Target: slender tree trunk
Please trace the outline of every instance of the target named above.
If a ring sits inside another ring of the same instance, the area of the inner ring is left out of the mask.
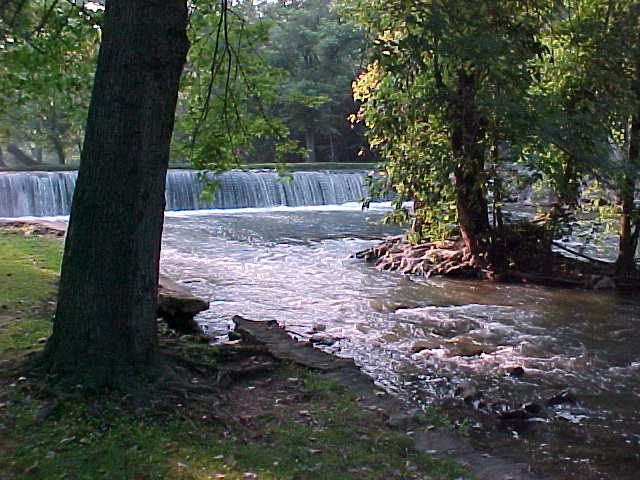
[[[458,75],[458,90],[457,95],[450,106],[450,112],[453,128],[451,142],[456,164],[454,171],[456,186],[456,203],[459,229],[471,256],[472,262],[479,265],[486,263],[488,237],[490,232],[487,201],[483,186],[484,182],[484,151],[480,141],[482,135],[481,118],[475,106],[475,75],[460,71]]]
[[[336,152],[334,139],[332,133],[329,133],[330,148],[330,152],[331,162],[336,162]]]
[[[66,156],[65,147],[61,140],[56,136],[52,136],[51,141],[53,144],[56,155],[58,159],[58,165],[66,165]]]
[[[58,120],[59,116],[55,107],[52,105],[48,117],[48,121],[49,139],[52,144],[57,157],[59,165],[66,165],[66,148],[61,138],[68,133],[68,128],[65,128]]]
[[[619,249],[616,264],[617,274],[627,274],[635,268],[634,260],[640,231],[640,212],[636,211],[634,203],[638,176],[640,171],[640,107],[636,107],[635,113],[632,117],[629,132],[629,143],[627,167],[624,177],[621,194],[622,206],[622,213],[619,237]],[[633,89],[636,101],[640,103],[640,46],[636,46],[635,56],[635,75]],[[631,232],[635,223],[635,232]]]
[[[637,247],[638,233],[638,213],[635,206],[636,181],[640,167],[640,112],[633,117],[629,131],[629,144],[627,170],[624,175],[624,179],[621,193],[622,213],[619,232],[619,249],[616,264],[616,269],[618,274],[624,274],[634,270],[634,260]],[[636,232],[632,232],[635,223]]]
[[[308,151],[307,161],[313,163],[317,161],[316,154],[316,133],[314,127],[310,127],[306,129],[305,134],[306,147]]]
[[[50,371],[83,379],[97,386],[118,383],[123,377],[151,370],[157,358],[156,313],[160,245],[163,221],[165,177],[167,170],[179,81],[188,48],[186,33],[187,9],[185,0],[107,0],[103,27],[103,39],[99,55],[80,166],[73,202],[61,274],[60,287],[52,337],[47,344],[44,359]]]
[[[1,146],[0,149],[0,167],[5,167],[7,166],[5,162],[4,161],[4,156],[3,151]]]
[[[419,241],[423,241],[422,235],[422,231],[424,224],[424,217],[420,210],[425,206],[424,202],[415,197],[413,199],[413,211],[414,217],[412,221],[411,228],[415,238]]]
[[[44,163],[43,160],[43,152],[42,148],[35,147],[37,148],[32,148],[31,151],[32,154],[35,158],[38,163]]]

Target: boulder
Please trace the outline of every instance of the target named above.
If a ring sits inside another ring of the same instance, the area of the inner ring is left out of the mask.
[[[602,276],[597,278],[593,283],[592,288],[594,290],[612,290],[617,288],[616,282],[610,277],[606,276]]]
[[[157,314],[166,321],[169,327],[183,333],[199,332],[199,328],[197,322],[193,319],[196,314],[209,308],[209,302],[192,294],[184,287],[172,281],[161,275],[159,279],[158,298],[158,309]]]

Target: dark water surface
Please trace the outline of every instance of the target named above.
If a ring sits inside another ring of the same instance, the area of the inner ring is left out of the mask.
[[[381,385],[413,402],[456,402],[455,389],[461,386],[481,393],[484,411],[515,409],[532,402],[544,408],[527,422],[500,421],[494,412],[469,427],[490,444],[525,450],[554,478],[640,479],[640,300],[619,294],[547,289],[540,287],[446,280],[414,281],[395,274],[381,273],[349,255],[398,230],[380,225],[381,211],[362,212],[356,207],[286,208],[227,211],[174,212],[167,215],[162,256],[162,271],[213,302],[201,319],[211,332],[223,335],[233,314],[259,320],[277,320],[295,334],[306,338],[314,328],[338,340],[326,350],[352,358]],[[545,407],[546,401],[566,390],[575,402]],[[507,375],[511,367],[523,367],[524,375],[518,378]]]

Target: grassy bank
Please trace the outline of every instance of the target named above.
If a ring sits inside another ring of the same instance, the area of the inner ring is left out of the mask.
[[[164,352],[211,367],[188,378],[195,385],[217,387],[209,394],[172,390],[149,390],[148,395],[114,394],[91,395],[80,385],[66,395],[51,394],[41,380],[24,369],[24,359],[43,347],[43,340],[50,332],[50,318],[61,251],[60,240],[25,236],[0,230],[0,448],[0,479],[250,479],[390,479],[467,478],[459,466],[418,453],[405,429],[389,427],[382,412],[362,409],[352,393],[306,368],[273,360],[254,346],[211,347],[192,337],[177,337],[163,330],[161,339]]]

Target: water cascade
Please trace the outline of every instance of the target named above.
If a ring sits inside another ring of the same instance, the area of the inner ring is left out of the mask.
[[[166,198],[168,210],[190,210],[214,208],[235,208],[319,205],[339,204],[357,201],[365,195],[364,172],[295,172],[291,182],[279,181],[277,173],[270,171],[253,172],[249,171],[233,171],[208,177],[219,185],[209,201],[201,197],[203,186],[199,172],[187,170],[170,170],[167,175]],[[0,172],[0,217],[41,216],[52,216],[69,214],[77,172]]]

